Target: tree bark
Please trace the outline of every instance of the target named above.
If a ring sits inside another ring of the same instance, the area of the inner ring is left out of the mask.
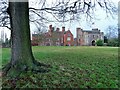
[[[33,56],[31,45],[30,33],[29,16],[28,2],[9,2],[9,13],[10,17],[11,31],[11,38],[12,42],[11,53],[11,60],[9,64],[7,66],[6,64],[5,70],[4,70],[6,74],[11,75],[12,75],[13,78],[13,75],[16,76],[23,71],[28,70],[35,70],[35,66],[41,65],[45,66],[45,64],[42,64],[36,61]],[[39,71],[40,71],[40,67],[39,69],[36,70]]]
[[[10,18],[12,29],[11,33],[12,41],[12,65],[14,65],[20,61],[22,65],[27,64],[30,62],[33,62],[31,61],[35,59],[34,58],[32,52],[31,46],[30,33],[29,19],[29,15],[28,2],[10,2],[9,5],[10,13],[10,17],[12,18]]]

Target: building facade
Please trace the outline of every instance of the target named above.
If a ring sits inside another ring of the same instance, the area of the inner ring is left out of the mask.
[[[84,30],[80,28],[77,28],[76,33],[77,31],[77,45],[80,46],[85,46],[83,45],[90,46],[95,46],[96,41],[99,40],[104,40],[104,33],[102,32],[97,28],[90,30],[92,31],[86,30]]]
[[[70,30],[67,30],[66,32],[65,27],[64,28],[63,26],[61,31],[60,28],[56,28],[56,30],[53,26],[52,28],[52,25],[49,25],[48,32],[47,32],[40,34],[32,34],[32,45],[34,46],[38,45],[45,46],[74,46],[72,45],[77,46],[94,46],[96,45],[96,41],[99,40],[104,40],[104,33],[102,32],[97,28],[92,29],[91,31],[89,30],[84,30],[80,28],[77,28],[76,31],[76,38],[74,38],[74,37]]]
[[[56,28],[56,31],[54,27],[53,28],[51,24],[49,27],[49,28],[48,32],[41,34],[42,35],[34,34],[32,36],[32,45],[36,45],[47,46],[73,46],[74,45],[73,40],[74,42],[73,38],[74,40],[73,35],[70,30],[66,31],[65,32],[65,27],[62,27],[62,29],[60,32],[60,28]]]

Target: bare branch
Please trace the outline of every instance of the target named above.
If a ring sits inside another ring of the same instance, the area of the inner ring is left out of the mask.
[[[64,1],[64,0],[62,2],[58,1],[52,5],[51,6],[47,6],[47,0],[40,0],[38,4],[41,6],[39,8],[29,7],[29,10],[31,14],[30,15],[30,21],[33,22],[37,22],[37,21],[45,23],[46,22],[66,22],[71,20],[75,20],[75,18],[79,18],[79,20],[81,16],[79,15],[84,14],[86,14],[88,20],[88,17],[91,21],[91,19],[95,19],[94,12],[95,12],[95,8],[99,5],[102,9],[106,11],[107,15],[111,15],[113,18],[113,14],[116,13],[117,13],[117,9],[115,5],[109,0],[74,0],[76,1],[68,0]],[[8,0],[2,0],[0,10],[0,24],[1,24],[0,26],[6,26],[5,23],[7,24],[7,20],[8,22],[10,21],[6,19],[9,18],[8,13],[9,13],[8,6],[8,2],[5,2]],[[50,14],[52,18],[53,18],[55,19],[50,20],[47,15],[48,14],[49,16]],[[31,16],[35,16],[34,18]],[[36,17],[37,17],[37,19],[35,18]],[[37,2],[36,3],[37,5]]]

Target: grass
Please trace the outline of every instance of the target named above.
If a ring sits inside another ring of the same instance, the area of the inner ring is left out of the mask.
[[[38,47],[33,47],[33,52],[36,59],[37,60],[44,63],[49,64],[51,64],[53,67],[50,72],[38,74],[29,72],[26,74],[21,74],[21,79],[16,81],[16,87],[27,88],[25,87],[36,88],[48,88],[46,87],[53,88],[118,88],[118,48],[108,47],[78,47],[55,47],[50,46],[46,47],[44,46],[40,46]],[[3,48],[2,51],[2,65],[4,66],[10,59],[10,49]],[[5,78],[3,81],[3,87],[12,87],[13,85],[8,78]]]

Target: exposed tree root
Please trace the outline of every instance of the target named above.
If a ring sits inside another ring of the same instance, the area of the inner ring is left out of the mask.
[[[43,66],[49,68],[53,67],[52,66],[42,63],[39,62],[35,60],[33,60],[33,63],[38,66]]]
[[[32,63],[31,61],[32,65],[33,66],[27,65],[19,65],[18,63],[14,65],[13,65],[10,63],[8,63],[5,67],[4,66],[2,70],[3,74],[1,75],[5,76],[9,76],[14,78],[19,77],[19,76],[22,72],[26,72],[27,74],[28,71],[34,73],[45,73],[50,71],[50,68],[53,68],[51,66],[43,63],[41,63],[35,60],[32,60],[35,62]]]
[[[11,67],[11,63],[9,63],[3,67],[2,70],[2,76],[6,76]]]

